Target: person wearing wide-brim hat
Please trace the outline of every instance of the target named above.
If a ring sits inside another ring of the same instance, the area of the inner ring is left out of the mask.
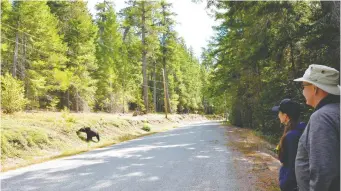
[[[333,68],[321,65],[310,65],[302,77],[294,80],[302,83],[303,93],[306,100],[306,104],[312,106],[315,110],[311,116],[305,130],[302,135],[299,141],[295,165],[295,170],[297,182],[300,191],[340,191],[340,96],[339,75],[339,71]]]
[[[277,113],[281,124],[283,124],[284,129],[283,134],[279,142],[278,147],[278,158],[282,165],[279,171],[279,184],[281,191],[297,191],[297,184],[295,176],[295,160],[297,152],[298,144],[299,139],[303,132],[306,124],[302,122],[299,122],[300,112],[300,105],[296,102],[290,99],[283,99],[278,106],[273,106],[272,111]]]

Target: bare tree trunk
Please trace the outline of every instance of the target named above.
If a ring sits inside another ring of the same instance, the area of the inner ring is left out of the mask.
[[[16,40],[15,44],[14,57],[13,61],[12,76],[15,77],[16,77],[17,70],[17,66],[18,52],[18,46],[19,36],[19,32],[16,32]]]
[[[145,38],[146,32],[145,24],[146,16],[146,11],[144,5],[145,5],[143,0],[142,5],[142,64],[143,82],[143,96],[145,108],[146,113],[148,113],[148,108],[149,110],[148,103],[148,90],[147,67],[146,54],[147,56],[146,46],[146,42]]]
[[[76,91],[76,101],[75,99],[76,103],[76,111],[78,114],[79,110],[79,105],[78,101],[79,103],[78,99],[79,101],[78,91]]]
[[[20,66],[20,72],[21,70],[20,75],[21,79],[23,80],[25,79],[25,75],[26,69],[25,70],[26,60],[26,45],[25,36],[23,36],[22,42],[23,46],[22,44],[23,52],[22,50],[23,54],[23,58]]]
[[[165,112],[165,116],[167,119],[167,112],[168,114],[167,110],[168,112],[167,108],[168,106],[166,97],[167,93],[165,79],[165,72],[163,69],[163,81],[164,89],[164,93],[165,97],[164,95],[164,100],[165,104],[164,102]]]
[[[69,103],[70,101],[69,102],[70,98],[69,90],[67,90],[67,107],[70,111],[70,105]]]
[[[109,110],[111,114],[113,111],[113,97],[112,88],[112,84],[111,79],[109,83],[110,87],[110,107]]]
[[[170,107],[169,97],[168,84],[168,75],[167,73],[165,61],[166,61],[164,56],[163,60],[164,58],[164,67],[165,83],[166,93],[167,105],[169,112],[172,113],[172,111]]]
[[[128,27],[125,27],[123,34],[123,42],[125,42],[126,37],[130,29],[129,25]]]
[[[126,89],[125,84],[125,80],[123,76],[123,106],[122,104],[123,113],[125,113],[125,87]]]
[[[166,92],[167,106],[169,110],[170,113],[172,113],[172,111],[170,105],[169,93],[168,86],[168,74],[166,68],[166,55],[167,51],[166,46],[166,36],[168,31],[165,32],[163,32],[163,39],[162,37],[163,43],[162,41],[163,49],[163,65],[165,78],[166,86]],[[166,26],[166,9],[165,5],[162,5],[163,20],[163,24],[165,28]],[[168,28],[166,29],[168,30]]]
[[[157,112],[156,101],[156,61],[154,64],[153,78],[154,82],[153,87],[154,88],[153,92],[153,96],[154,108],[154,112]]]
[[[125,40],[130,29],[130,28],[129,24],[128,26],[124,28],[123,37],[123,42],[125,42]],[[132,17],[129,13],[128,18],[129,23],[132,19]],[[136,3],[136,1],[134,1],[132,7],[135,7]],[[130,24],[132,24],[131,22]]]

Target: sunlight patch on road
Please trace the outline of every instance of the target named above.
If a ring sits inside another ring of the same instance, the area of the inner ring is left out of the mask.
[[[151,182],[160,180],[160,178],[156,176],[153,176],[145,179],[141,179],[141,181],[146,181]]]
[[[84,176],[89,175],[92,173],[79,173],[80,176]]]
[[[105,162],[102,160],[70,160],[70,158],[66,158],[64,159],[56,160],[34,165],[11,171],[3,173],[1,176],[1,180],[7,179],[21,174],[41,170],[42,172],[41,174],[45,177],[48,173],[52,173],[56,172],[65,171],[87,165],[99,164]]]
[[[139,177],[144,175],[144,173],[140,172],[133,172],[135,173],[131,173],[121,176],[122,177]]]
[[[173,148],[180,147],[184,147],[194,145],[192,144],[176,144],[174,145],[170,145],[158,146],[152,145],[148,146],[134,147],[130,148],[120,149],[109,151],[93,154],[92,152],[91,157],[92,158],[110,157],[125,158],[129,158],[133,156],[139,156],[137,155],[132,155],[132,153],[141,152],[146,152],[155,149]],[[89,157],[90,155],[91,154],[86,154],[82,156],[81,157],[85,159]]]
[[[209,153],[211,151],[200,151],[200,153]]]
[[[121,167],[117,167],[118,170],[122,170],[122,171],[127,169],[131,166],[123,166]]]
[[[141,160],[147,160],[155,158],[153,157],[143,157],[145,158],[141,158]]]
[[[212,158],[210,156],[206,156],[199,155],[194,157],[198,158]]]
[[[144,164],[131,164],[131,166],[144,166]]]
[[[112,186],[112,182],[108,180],[103,180],[96,182],[95,186],[91,187],[90,191],[91,190],[100,190],[106,188],[108,188]]]

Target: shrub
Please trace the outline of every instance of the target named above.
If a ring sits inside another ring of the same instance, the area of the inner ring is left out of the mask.
[[[148,123],[144,123],[143,128],[142,126],[142,130],[149,132],[151,129],[149,124]]]
[[[8,73],[4,74],[6,75],[1,75],[1,101],[2,109],[4,113],[14,113],[14,112],[22,110],[28,102],[28,100],[24,98],[24,87],[21,81],[14,78]]]

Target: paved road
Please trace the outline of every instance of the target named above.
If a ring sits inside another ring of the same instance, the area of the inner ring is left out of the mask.
[[[205,123],[195,124],[152,135],[104,148],[77,155],[30,166],[12,171],[1,173],[1,191],[16,190],[45,190],[49,191],[56,190],[70,191],[81,190],[100,190],[129,191],[140,190],[153,191],[157,190],[164,191],[215,190],[241,190],[237,182],[238,182],[233,165],[232,155],[226,145],[225,128],[219,127],[219,123],[213,122],[207,122]]]

